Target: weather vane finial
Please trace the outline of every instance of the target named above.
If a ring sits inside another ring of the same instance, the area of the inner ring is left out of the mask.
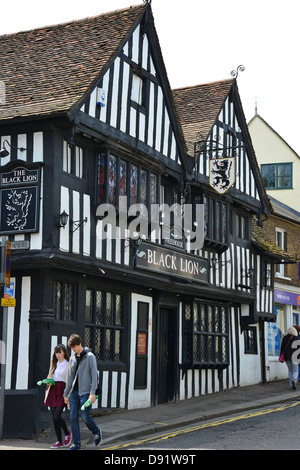
[[[232,77],[237,79],[239,71],[243,72],[245,69],[246,68],[242,65],[239,65],[236,70],[231,71],[231,75]]]

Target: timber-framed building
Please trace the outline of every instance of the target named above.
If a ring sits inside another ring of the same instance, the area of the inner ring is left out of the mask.
[[[6,376],[7,395],[18,394],[20,410],[29,398],[36,404],[36,383],[47,374],[53,347],[76,331],[95,353],[100,373],[100,396],[95,407],[108,409],[146,407],[170,401],[177,401],[235,386],[261,382],[263,375],[260,359],[264,346],[259,340],[266,321],[274,320],[272,268],[276,255],[259,245],[252,235],[253,224],[261,224],[271,210],[260,176],[243,112],[235,79],[172,91],[167,76],[150,6],[144,4],[78,21],[0,37],[1,59],[1,80],[5,81],[6,101],[0,108],[0,143],[10,153],[1,160],[1,235],[19,243],[19,249],[13,250],[11,272],[16,308],[9,307]],[[179,244],[172,238],[161,240],[162,218],[157,231],[148,233],[147,237],[130,238],[129,224],[133,221],[129,213],[124,231],[120,224],[121,213],[140,203],[150,212],[153,204],[191,204],[193,217],[202,206],[203,245],[191,250],[189,243]],[[116,208],[116,225],[103,226],[105,218],[98,213],[103,203]],[[44,409],[40,392],[38,412]],[[59,217],[68,214],[64,221]]]

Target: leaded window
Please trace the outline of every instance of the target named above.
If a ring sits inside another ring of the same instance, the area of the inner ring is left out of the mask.
[[[112,156],[111,155],[108,161],[108,203],[114,205],[116,201],[116,157]]]
[[[100,153],[98,157],[98,170],[97,174],[98,180],[98,196],[97,200],[98,204],[107,203],[114,205],[118,208],[120,203],[119,196],[127,196],[127,202],[128,206],[137,203],[141,203],[147,206],[150,203],[159,203],[158,196],[158,189],[160,185],[160,179],[158,175],[138,165],[133,164],[118,156],[112,155],[109,153]]]
[[[228,205],[223,201],[211,198],[206,195],[203,196],[204,212],[204,227],[205,245],[217,249],[226,249],[228,244],[228,237],[229,223],[228,225],[229,212]]]
[[[70,282],[60,281],[54,281],[53,298],[53,303],[54,315],[57,320],[71,321],[75,321],[75,284]]]
[[[130,184],[130,205],[136,204],[137,202],[137,189],[138,181],[137,166],[133,165],[131,165]]]
[[[124,297],[122,294],[96,289],[86,289],[86,296],[85,319],[85,345],[91,348],[95,355],[98,361],[109,362],[124,362],[124,326],[125,322]]]
[[[183,357],[184,363],[195,366],[216,367],[224,367],[229,365],[229,355],[228,336],[229,332],[228,319],[228,307],[221,305],[216,305],[205,303],[198,301],[192,301],[183,303]]]

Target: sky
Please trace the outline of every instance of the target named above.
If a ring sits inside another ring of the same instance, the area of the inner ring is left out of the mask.
[[[256,104],[258,113],[300,156],[300,83],[299,34],[300,0],[212,0],[151,0],[155,23],[170,84],[172,89],[231,78],[231,72],[242,65],[246,68],[238,73],[237,82],[247,123],[254,116]],[[0,12],[1,18],[0,35],[71,21],[142,3],[142,0],[52,0],[46,3],[39,0],[17,0],[2,2]]]

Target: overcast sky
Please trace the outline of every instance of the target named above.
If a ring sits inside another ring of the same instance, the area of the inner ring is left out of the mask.
[[[247,2],[240,0],[184,0],[152,0],[152,6],[155,22],[170,83],[172,88],[188,86],[230,78],[230,73],[240,65],[245,67],[244,72],[239,72],[237,81],[247,122],[251,119],[255,112],[255,101],[257,101],[258,112],[285,140],[300,155],[299,127],[300,123],[300,85],[299,36],[300,0],[252,0]],[[2,2],[0,12],[0,34],[6,34],[83,18],[141,3],[141,0],[53,0],[44,3],[40,0],[17,0]]]

